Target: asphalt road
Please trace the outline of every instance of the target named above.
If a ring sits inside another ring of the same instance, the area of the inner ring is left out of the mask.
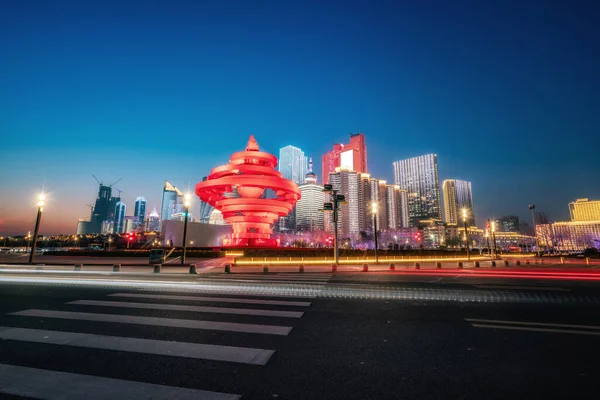
[[[199,276],[146,276],[117,281],[111,276],[79,277],[39,274],[23,283],[8,282],[19,274],[0,274],[0,392],[11,398],[80,399],[186,399],[224,399],[229,398],[264,399],[498,399],[597,398],[600,381],[600,283],[580,281],[390,275],[382,274],[214,274]]]

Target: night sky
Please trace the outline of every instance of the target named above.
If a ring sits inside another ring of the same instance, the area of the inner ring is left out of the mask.
[[[227,163],[229,153],[243,149],[252,132],[262,149],[278,154],[279,148],[292,143],[315,157],[316,172],[320,172],[320,157],[335,142],[347,142],[350,132],[366,133],[370,174],[393,182],[392,161],[432,152],[438,154],[440,177],[472,180],[476,214],[480,223],[487,217],[515,214],[529,221],[527,205],[533,202],[553,220],[568,220],[567,203],[579,197],[600,198],[600,129],[600,2],[560,1],[340,1],[90,1],[37,1],[15,0],[3,2],[0,18],[0,235],[33,232],[36,193],[44,187],[49,196],[40,233],[75,233],[78,218],[88,216],[98,190],[92,172],[107,184],[123,178],[117,185],[132,215],[135,196],[145,196],[149,211],[160,208],[162,184],[165,178],[186,191],[217,165]]]

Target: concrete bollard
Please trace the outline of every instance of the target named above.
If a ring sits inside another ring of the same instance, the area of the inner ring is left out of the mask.
[[[81,271],[82,269],[82,264],[75,264],[74,269],[74,271]]]
[[[189,269],[189,273],[192,274],[197,274],[196,264],[195,266],[195,264],[191,264]]]
[[[526,261],[526,265],[530,265],[530,261],[528,258]]]
[[[394,263],[390,263],[389,265],[389,269],[390,271],[394,271],[395,269],[395,265]]]
[[[480,266],[480,262],[479,261],[475,261],[474,266],[477,268],[481,267]]]
[[[561,256],[560,259],[560,264],[564,264],[564,257]]]
[[[516,263],[517,266],[520,266],[521,265],[521,261],[519,260],[517,260]]]
[[[331,264],[331,272],[337,272],[337,265],[335,264]]]
[[[414,267],[415,265],[415,269],[420,269],[420,264],[419,262],[415,262]]]
[[[368,272],[369,269],[368,264],[363,264],[363,268],[362,271],[364,272]]]
[[[226,264],[224,268],[224,273],[231,273],[231,266],[230,264]]]
[[[508,260],[504,260],[504,264],[507,268],[510,264]]]
[[[491,261],[490,263],[491,267],[496,267],[496,261]]]
[[[153,266],[155,267],[154,268],[153,273],[161,273],[161,264],[157,264]]]
[[[268,274],[269,272],[269,267],[266,263],[264,266],[263,264],[263,274]]]
[[[121,265],[119,264],[114,264],[113,267],[113,272],[120,272],[120,269]]]
[[[459,268],[463,268],[463,263],[462,261],[458,261],[457,263],[457,267]]]
[[[586,265],[590,265],[590,258],[588,257],[586,257]]]
[[[298,270],[299,273],[304,273],[304,265],[299,265]]]
[[[436,267],[437,269],[441,269],[442,267],[442,263],[440,262],[436,262]]]

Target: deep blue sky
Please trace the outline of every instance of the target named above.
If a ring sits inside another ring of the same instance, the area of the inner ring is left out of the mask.
[[[276,153],[281,146],[294,144],[318,159],[335,142],[347,141],[349,131],[366,133],[370,173],[393,181],[392,161],[431,152],[439,154],[440,177],[472,180],[478,219],[509,214],[528,217],[527,205],[533,202],[552,219],[568,219],[567,203],[578,197],[600,198],[599,128],[600,124],[600,8],[597,2],[557,1],[370,1],[358,2],[312,1],[37,1],[4,1],[0,15],[0,234],[33,229],[34,195],[44,184],[50,195],[43,232],[74,232],[77,218],[89,215],[85,204],[94,202],[97,186],[90,173],[108,182],[124,177],[119,186],[132,214],[134,197],[141,195],[159,209],[162,181],[167,179],[184,188],[192,186],[214,166],[227,162],[229,153],[242,149],[252,132],[263,149]]]

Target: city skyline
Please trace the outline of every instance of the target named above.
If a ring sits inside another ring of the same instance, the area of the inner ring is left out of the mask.
[[[56,1],[31,7],[25,2],[12,2],[2,11],[0,30],[9,39],[1,45],[6,61],[0,68],[2,84],[0,130],[3,135],[0,162],[0,234],[25,234],[35,223],[36,194],[45,189],[48,197],[40,233],[73,233],[79,218],[87,218],[98,189],[92,173],[111,183],[122,177],[120,198],[132,211],[136,196],[145,196],[148,209],[161,208],[161,184],[166,179],[186,192],[213,167],[227,161],[232,144],[254,133],[270,154],[291,143],[314,157],[316,171],[321,171],[320,158],[335,143],[345,143],[349,132],[363,132],[368,136],[369,174],[393,182],[392,161],[432,153],[439,154],[440,181],[458,176],[472,182],[479,226],[486,219],[512,214],[529,223],[528,204],[534,204],[552,220],[569,220],[569,212],[563,205],[581,198],[600,199],[600,187],[592,184],[600,172],[594,147],[584,145],[597,133],[600,85],[594,67],[600,63],[590,9],[554,4],[522,3],[518,12],[537,16],[526,29],[506,7],[470,3],[468,7],[382,4],[379,8],[353,2],[342,17],[333,6],[308,2],[301,7],[273,3],[256,13],[242,5],[189,5],[187,10],[152,5],[141,15],[135,2],[124,1],[117,6]],[[231,8],[241,8],[239,16],[230,15]],[[315,28],[308,32],[303,28],[306,22]],[[561,191],[549,182],[561,182]]]

